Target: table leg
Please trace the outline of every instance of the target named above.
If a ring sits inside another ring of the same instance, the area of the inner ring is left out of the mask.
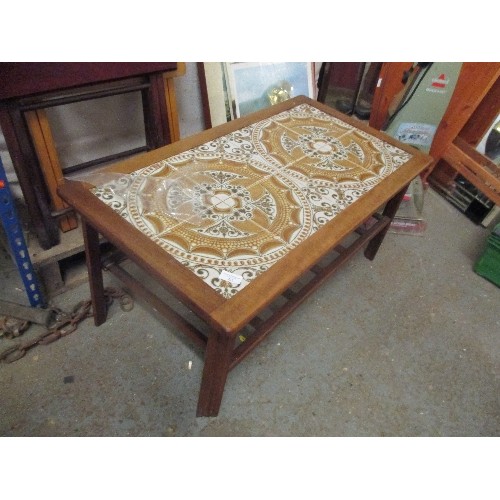
[[[94,320],[96,327],[105,322],[107,313],[106,301],[104,291],[102,271],[100,255],[99,237],[98,232],[82,218],[82,230],[85,247],[86,261],[88,272],[91,298],[94,315]]]
[[[197,413],[197,417],[206,416],[204,417],[217,416],[220,408],[225,384],[230,367],[234,345],[234,339],[226,335],[213,331],[209,336],[205,353],[205,357],[203,373],[198,403]]]
[[[388,201],[385,207],[383,212],[383,216],[389,217],[391,223],[397,212],[401,202],[409,186],[405,186],[402,190],[398,192],[395,196]],[[366,248],[364,254],[369,260],[373,260],[375,257],[389,228],[390,222],[386,227],[379,232],[373,239],[371,239]]]

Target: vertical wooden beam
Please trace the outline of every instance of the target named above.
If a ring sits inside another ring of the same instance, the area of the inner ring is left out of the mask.
[[[59,243],[60,239],[58,227],[50,213],[50,203],[47,191],[29,135],[22,113],[16,105],[10,107],[0,106],[0,123],[21,189],[26,203],[32,226],[35,232],[40,245],[44,249],[48,249]]]
[[[460,137],[473,146],[477,146],[485,134],[496,119],[500,111],[500,77],[498,77],[486,95],[476,109],[471,117],[465,125],[460,133]]]
[[[234,346],[234,338],[230,336],[216,331],[212,331],[209,336],[205,353],[205,359],[201,386],[199,396],[197,411],[197,416],[217,416],[221,405],[225,385],[230,367]]]
[[[55,147],[50,125],[45,110],[41,109],[38,110],[25,112],[25,118],[46,184],[51,200],[53,209],[58,211],[69,207],[57,194],[57,188],[63,181],[63,175],[58,155]],[[74,229],[78,226],[78,220],[74,214],[70,214],[59,219],[60,228],[64,232]]]
[[[94,322],[97,327],[106,321],[107,312],[106,301],[104,291],[99,240],[98,232],[82,218],[82,232],[84,240],[85,248],[86,261],[88,272],[91,299],[94,315]]]
[[[163,73],[155,73],[148,76],[150,84],[150,88],[142,92],[144,114],[146,135],[146,142],[149,149],[155,149],[180,139],[179,122],[175,92],[174,77],[185,75],[185,63],[179,63],[176,70]]]
[[[146,138],[146,144],[149,149],[155,149],[171,143],[171,134],[165,97],[165,88],[162,74],[155,73],[148,76],[150,85],[148,89],[142,91],[143,106],[144,114]]]
[[[175,88],[173,79],[168,78],[164,80],[165,86],[165,93],[166,107],[168,115],[167,117],[169,125],[171,142],[177,142],[180,138],[179,122],[176,103]]]
[[[203,62],[198,62],[197,65],[199,83],[201,95],[203,113],[204,123],[205,130],[212,128],[212,121],[211,117],[209,101],[207,85],[206,74],[204,64]]]
[[[373,239],[371,239],[366,248],[364,254],[367,259],[372,260],[374,259],[383,241],[385,236],[389,229],[390,225],[389,223],[385,228],[380,231]],[[383,211],[383,216],[390,217],[388,218],[392,221],[397,212],[401,202],[405,194],[408,189],[407,185],[392,198],[388,201]]]
[[[174,77],[183,76],[186,71],[186,67],[185,63],[178,63],[178,68],[174,71],[163,73],[165,92],[165,99],[171,138],[171,143],[180,140],[179,118],[177,108],[177,103],[175,89],[175,84]]]
[[[403,90],[404,86],[402,80],[404,72],[410,69],[413,63],[409,62],[393,62],[389,63],[385,62],[382,66],[379,77],[379,84],[377,84],[374,95],[369,123],[369,125],[379,130],[382,128],[388,116],[389,107],[397,94]]]

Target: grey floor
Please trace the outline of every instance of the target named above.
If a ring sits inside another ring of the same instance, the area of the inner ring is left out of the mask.
[[[500,436],[500,289],[472,271],[474,263],[484,249],[489,231],[474,224],[433,191],[427,191],[425,210],[428,227],[424,236],[389,234],[373,263],[358,255],[310,298],[230,374],[218,418],[197,418],[195,414],[202,367],[202,356],[138,301],[132,312],[122,312],[116,303],[111,306],[107,323],[96,329],[90,319],[81,324],[76,332],[52,344],[31,349],[24,358],[10,364],[0,364],[0,436]],[[22,288],[15,284],[15,271],[3,269],[1,292],[13,301],[24,301]],[[67,310],[89,295],[86,284],[53,298],[55,304]],[[111,277],[106,275],[106,284],[120,285]]]

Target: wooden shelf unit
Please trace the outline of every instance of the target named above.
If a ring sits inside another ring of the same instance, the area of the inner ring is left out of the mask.
[[[430,152],[435,161],[422,177],[431,184],[452,187],[456,178],[459,173],[498,206],[500,204],[500,168],[487,157],[475,149],[500,112],[500,63],[463,63],[457,84],[449,105],[436,132]]]

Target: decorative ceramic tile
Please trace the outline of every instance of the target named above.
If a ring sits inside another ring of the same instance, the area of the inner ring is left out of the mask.
[[[128,176],[122,176],[106,181],[93,190],[94,194],[152,239],[210,286],[228,299],[361,196],[411,158],[410,154],[304,103],[280,114],[139,170]]]

